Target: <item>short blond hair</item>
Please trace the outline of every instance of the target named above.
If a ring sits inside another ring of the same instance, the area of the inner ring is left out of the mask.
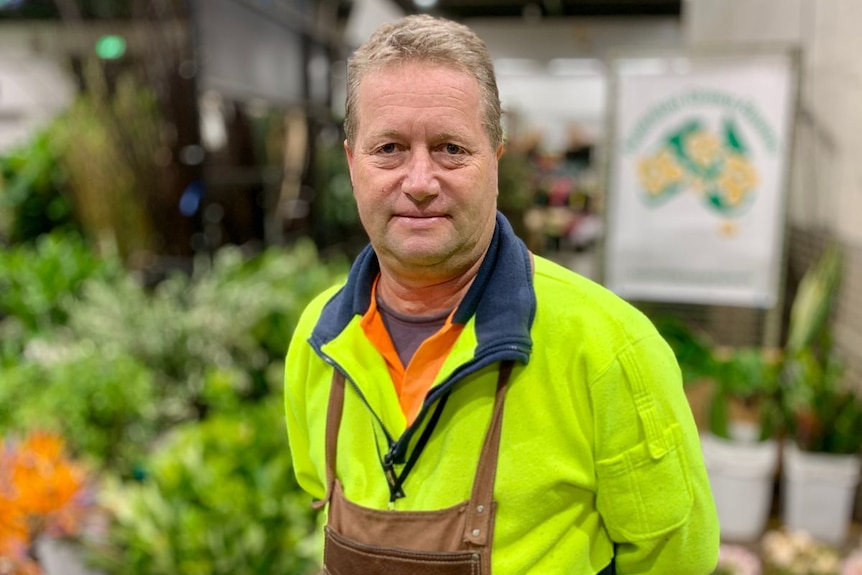
[[[413,61],[426,62],[452,67],[468,74],[477,80],[479,85],[484,127],[494,148],[503,143],[500,100],[492,60],[485,44],[474,32],[464,25],[450,20],[424,15],[412,15],[382,26],[365,42],[358,48],[349,61],[347,71],[347,89],[344,127],[348,145],[353,148],[357,130],[357,94],[361,83],[367,73],[392,65]]]

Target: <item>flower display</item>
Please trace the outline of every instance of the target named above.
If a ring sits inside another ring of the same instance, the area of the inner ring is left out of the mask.
[[[738,545],[722,544],[719,550],[719,560],[714,575],[761,575],[762,571],[761,562],[757,555],[752,551],[742,546]]]
[[[31,547],[37,537],[44,534],[58,537],[75,535],[80,531],[87,508],[85,470],[66,456],[64,442],[60,436],[36,432],[18,442],[9,440],[0,443],[0,575],[38,575],[41,571],[32,556]]]
[[[841,559],[837,550],[827,545],[818,542],[805,532],[798,531],[774,530],[765,534],[762,540],[762,553],[764,564],[764,575],[838,575],[841,567]]]
[[[840,575],[862,575],[862,548],[858,548],[853,551],[843,560]]]

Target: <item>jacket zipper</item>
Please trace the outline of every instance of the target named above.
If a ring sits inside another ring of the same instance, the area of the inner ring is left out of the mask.
[[[339,371],[349,383],[379,425],[387,441],[388,449],[381,459],[383,470],[390,488],[395,488],[399,479],[394,469],[395,465],[404,463],[407,455],[407,448],[414,434],[426,417],[430,407],[447,393],[459,381],[468,375],[495,361],[501,361],[505,359],[514,359],[511,355],[521,355],[528,357],[529,352],[517,345],[506,344],[485,351],[481,358],[474,358],[459,368],[445,381],[436,387],[425,399],[421,408],[414,421],[396,441],[380,417],[370,405],[358,385],[340,365],[317,346],[313,346],[320,357],[328,364]],[[397,492],[393,491],[391,501],[404,496],[399,487]]]

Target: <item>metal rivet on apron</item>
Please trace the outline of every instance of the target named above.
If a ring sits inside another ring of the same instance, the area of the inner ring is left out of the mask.
[[[480,555],[478,553],[474,553],[472,556],[472,558],[474,561],[478,561],[480,559]]]
[[[475,537],[477,537],[479,536],[481,532],[480,529],[477,528],[472,531],[472,535]]]
[[[481,513],[480,514],[484,512],[484,506],[482,505],[478,505],[476,509],[477,513]]]

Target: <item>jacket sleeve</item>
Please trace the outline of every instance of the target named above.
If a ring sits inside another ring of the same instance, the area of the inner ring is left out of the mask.
[[[678,365],[670,349],[657,333],[644,337],[626,346],[611,365],[590,385],[595,409],[596,447],[597,506],[616,548],[616,571],[619,575],[650,574],[706,575],[712,572],[717,562],[719,542],[719,525],[700,446],[699,435],[683,389]]]
[[[322,360],[317,357],[308,341],[322,305],[319,297],[304,312],[292,337],[286,356],[284,390],[285,415],[289,447],[295,475],[299,485],[315,499],[319,499],[325,496],[325,440],[321,433],[313,434],[310,430],[314,421],[325,417],[328,397],[328,392],[322,393],[317,389]]]

